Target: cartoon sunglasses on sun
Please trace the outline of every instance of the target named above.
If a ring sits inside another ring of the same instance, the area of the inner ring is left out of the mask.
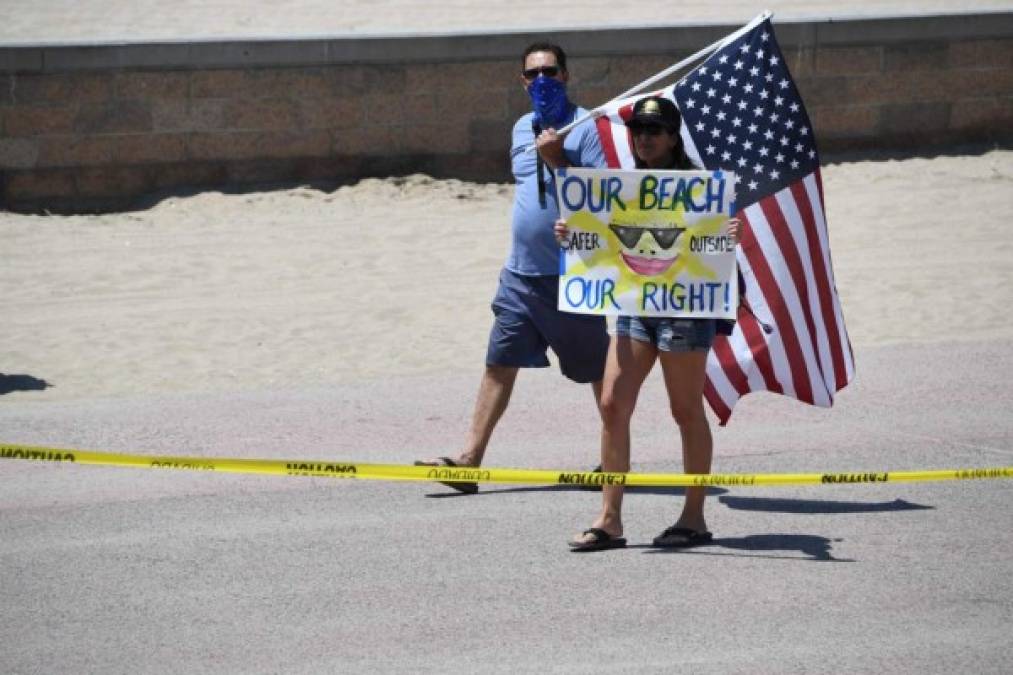
[[[609,228],[617,237],[621,245],[620,255],[627,267],[636,274],[646,276],[654,276],[662,274],[668,270],[678,257],[678,253],[672,251],[679,237],[687,228],[670,225],[656,226],[627,225],[610,221]]]

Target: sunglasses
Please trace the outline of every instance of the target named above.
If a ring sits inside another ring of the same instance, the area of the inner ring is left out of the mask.
[[[634,248],[642,236],[644,231],[649,231],[662,250],[668,250],[674,245],[680,235],[686,228],[673,227],[669,228],[648,227],[621,225],[610,223],[609,228],[618,238],[623,245],[628,248]]]
[[[630,131],[633,136],[643,135],[650,136],[658,136],[667,130],[662,125],[652,124],[648,124],[646,125],[634,125],[630,127]]]
[[[552,77],[556,77],[560,72],[560,68],[557,66],[542,66],[544,67],[526,69],[522,71],[523,77],[528,80],[533,80],[541,74],[551,78]]]

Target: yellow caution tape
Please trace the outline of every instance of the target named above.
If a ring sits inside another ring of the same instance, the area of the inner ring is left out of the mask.
[[[618,485],[649,487],[742,486],[874,483],[1013,478],[1013,467],[978,468],[942,470],[886,472],[767,474],[712,474],[706,475],[672,474],[572,472],[555,470],[413,466],[351,462],[142,455],[98,452],[31,446],[4,444],[0,446],[0,458],[97,465],[296,476],[310,476],[349,479],[578,485],[583,486]]]

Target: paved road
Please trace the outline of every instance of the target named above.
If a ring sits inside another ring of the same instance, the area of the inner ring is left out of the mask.
[[[0,460],[0,672],[528,672],[861,672],[892,673],[1007,672],[1013,653],[1013,481],[997,481],[715,490],[709,512],[715,546],[671,554],[645,546],[677,513],[678,490],[645,490],[628,496],[626,522],[632,549],[589,555],[569,554],[563,542],[593,516],[597,495],[558,487],[490,486],[474,497],[449,496],[439,485],[220,475],[42,464]],[[76,401],[48,404],[7,395],[0,400],[0,427],[4,441],[137,452],[400,461],[444,451],[462,435],[474,379],[419,378],[352,383],[323,390]],[[717,432],[718,472],[852,471],[1013,465],[1013,420],[1009,414],[1013,356],[1005,343],[859,349],[859,378],[827,412],[766,395],[745,400],[729,428]],[[590,466],[597,429],[587,392],[544,370],[526,376],[489,454],[492,465],[563,468]],[[636,470],[679,471],[660,381],[650,380],[634,427]]]
[[[958,4],[950,0],[855,0],[845,5],[835,0],[767,0],[764,4],[746,0],[688,0],[677,3],[656,3],[649,6],[633,0],[579,0],[549,9],[542,0],[515,0],[509,3],[490,3],[483,0],[456,0],[452,2],[419,2],[415,0],[233,0],[179,0],[169,3],[159,0],[48,0],[44,2],[0,0],[0,43],[123,41],[241,38],[275,36],[357,35],[519,31],[643,25],[676,25],[688,22],[745,23],[765,7],[774,11],[776,20],[807,18],[898,15],[1013,9],[1013,0],[966,0]]]

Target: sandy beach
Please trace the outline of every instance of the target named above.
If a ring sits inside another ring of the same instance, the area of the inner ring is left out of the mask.
[[[208,193],[167,199],[145,210],[119,214],[71,217],[0,214],[3,249],[0,280],[6,329],[1,372],[30,374],[53,385],[44,391],[12,392],[4,401],[46,401],[152,393],[323,385],[379,376],[474,373],[483,360],[490,315],[488,306],[505,253],[512,186],[473,184],[411,176],[386,180],[370,179],[329,192],[306,187],[249,194]],[[1013,282],[1013,237],[1002,223],[1013,202],[1013,152],[996,150],[981,155],[838,163],[825,167],[828,220],[837,281],[852,342],[859,347],[958,340],[1007,340],[1013,337],[1013,319],[1005,309]],[[975,195],[973,208],[959,212],[969,194]]]

